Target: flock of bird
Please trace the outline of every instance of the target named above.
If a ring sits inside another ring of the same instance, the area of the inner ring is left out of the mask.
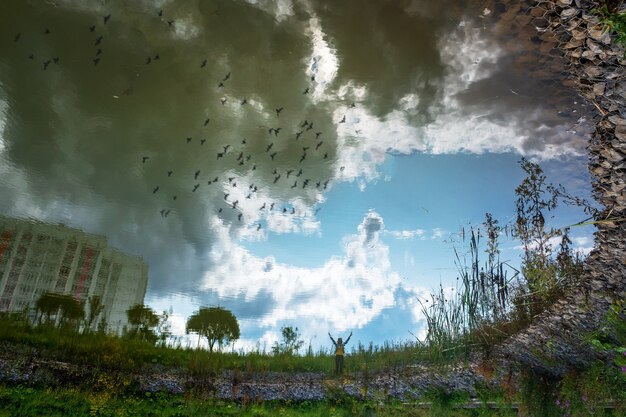
[[[219,214],[230,208],[240,223],[244,221],[240,201],[230,195],[237,194],[228,190],[238,187],[245,188],[245,199],[255,199],[260,187],[256,184],[237,184],[245,180],[243,175],[232,173],[239,171],[256,171],[258,167],[269,168],[273,175],[272,185],[283,183],[291,189],[306,189],[314,186],[319,192],[327,189],[330,179],[314,179],[309,165],[318,164],[330,158],[327,144],[333,138],[326,138],[321,130],[316,129],[314,120],[302,120],[294,126],[287,127],[282,122],[289,111],[283,105],[274,109],[276,126],[272,127],[264,127],[264,138],[242,138],[238,145],[227,144],[219,145],[213,161],[208,169],[197,168],[193,173],[188,193],[196,193],[203,184],[222,186],[223,196],[216,209]],[[98,30],[110,24],[111,14],[101,16],[101,20],[85,29],[94,36],[93,45],[95,51],[92,60],[93,66],[98,66],[103,58],[103,49],[104,35]],[[228,88],[231,75],[230,70],[215,84],[221,96],[220,103],[224,108],[230,97]],[[301,149],[299,156],[293,160],[286,160],[292,152],[287,152],[285,148],[293,149],[294,144],[289,143],[278,146],[279,141],[287,141],[298,142]],[[199,139],[193,136],[182,137],[182,142],[189,146],[204,146],[207,140],[205,137]],[[259,201],[259,210],[271,212],[275,210],[275,202]],[[167,183],[153,185],[152,194],[167,192],[170,188]],[[249,144],[253,141],[265,141],[263,153],[250,149]],[[163,10],[158,10],[157,17],[166,23],[169,28],[174,28],[175,21],[164,16]],[[160,53],[156,53],[146,57],[144,65],[149,65],[161,59]],[[44,72],[51,63],[59,64],[60,57],[53,57],[42,61]],[[148,154],[140,157],[140,164],[151,164],[155,156]],[[283,214],[297,215],[295,207],[286,206],[281,208]],[[200,121],[198,127],[207,128],[211,125],[211,118],[207,117]],[[167,218],[172,212],[172,208],[161,208],[159,212],[162,218]],[[227,172],[226,177],[216,176],[215,166],[219,162],[222,166],[220,172]],[[171,168],[164,172],[164,179],[175,177],[177,173]],[[248,98],[235,99],[241,107],[249,105]],[[208,59],[200,59],[197,64],[200,69],[207,67]],[[311,91],[311,85],[306,85],[300,95],[308,95]],[[176,202],[180,196],[175,192],[170,192],[169,199]],[[13,41],[17,44],[22,38],[22,32],[15,34]],[[335,123],[342,124],[347,122],[345,115]],[[47,36],[53,32],[46,27],[42,33]],[[112,97],[117,98],[130,92],[130,89]],[[280,164],[273,169],[265,164],[276,164],[280,159]],[[28,59],[35,60],[35,54],[29,53]],[[260,222],[255,226],[258,231],[262,226]],[[311,75],[310,81],[315,82],[315,75]],[[355,103],[350,103],[349,108],[357,107]],[[211,178],[202,178],[202,173]],[[286,165],[290,168],[278,168]],[[286,155],[281,158],[280,153]]]

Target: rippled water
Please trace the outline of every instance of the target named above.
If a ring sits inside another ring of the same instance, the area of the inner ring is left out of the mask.
[[[486,210],[509,222],[514,213],[513,190],[523,176],[516,162],[523,155],[538,159],[552,180],[585,197],[589,192],[584,146],[589,126],[584,107],[563,83],[564,63],[518,6],[499,2],[355,1],[62,1],[3,2],[0,6],[0,207],[4,252],[0,252],[2,309],[32,305],[39,291],[58,289],[80,296],[112,294],[109,322],[121,327],[127,306],[142,299],[158,311],[171,309],[175,331],[183,334],[185,318],[201,305],[227,305],[242,321],[242,346],[275,340],[282,324],[299,325],[308,339],[323,338],[328,330],[360,329],[362,341],[405,337],[409,329],[424,328],[414,300],[439,281],[455,277],[451,243],[460,228],[479,224]],[[46,224],[62,223],[70,229],[37,227],[30,238],[44,235],[50,238],[39,248],[24,240],[26,270],[16,266],[18,239],[36,220]],[[557,228],[581,220],[581,210],[563,209],[554,220]],[[72,238],[79,240],[62,280],[63,256]],[[582,251],[591,247],[590,231],[582,228],[575,237]],[[507,255],[518,256],[513,242]]]

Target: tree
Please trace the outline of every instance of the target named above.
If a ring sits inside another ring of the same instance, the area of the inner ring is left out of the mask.
[[[50,323],[52,320],[52,316],[56,316],[58,314],[60,305],[57,298],[57,294],[51,293],[43,293],[38,299],[35,304],[35,306],[39,323],[45,320],[46,323]]]
[[[96,320],[104,308],[104,306],[102,303],[101,297],[96,295],[89,296],[89,311],[87,315],[86,323],[86,327],[85,331],[90,331],[93,324]]]
[[[216,342],[221,351],[223,345],[232,341],[237,340],[240,336],[240,329],[236,318],[232,312],[221,307],[202,307],[188,318],[186,329],[186,333],[196,333],[201,337],[205,337],[208,343],[210,352],[212,353]]]
[[[530,318],[541,312],[558,297],[559,285],[562,281],[561,277],[565,272],[560,269],[571,264],[571,253],[567,233],[564,237],[561,230],[547,227],[545,219],[546,213],[557,208],[560,193],[558,188],[547,182],[546,177],[539,165],[522,158],[520,164],[527,176],[515,190],[517,214],[516,222],[513,228],[513,236],[521,241],[524,251],[522,259],[521,270],[527,285],[527,289],[518,289],[517,299],[515,303],[518,309]],[[553,250],[551,243],[551,239],[562,235],[561,260],[557,262],[552,258]]]
[[[276,342],[272,348],[273,353],[276,355],[282,354],[287,355],[292,355],[298,352],[303,345],[304,341],[300,339],[300,334],[297,327],[284,326],[281,328],[282,338],[282,342],[280,343]]]
[[[171,335],[171,327],[169,319],[171,313],[171,309],[170,312],[164,310],[159,317],[159,322],[157,326],[156,331],[159,346],[166,346],[166,341]]]
[[[71,324],[77,327],[81,319],[83,319],[85,314],[84,308],[84,304],[68,295],[53,293],[45,293],[40,296],[35,305],[40,322],[45,315],[47,323],[51,323],[53,315],[59,327]]]
[[[156,335],[153,329],[159,325],[159,316],[149,307],[142,304],[137,304],[129,309],[127,312],[128,320],[132,327],[128,335],[132,337],[137,337],[143,340],[153,343],[156,341]]]

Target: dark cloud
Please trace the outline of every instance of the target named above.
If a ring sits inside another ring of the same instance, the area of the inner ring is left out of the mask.
[[[371,213],[367,216],[366,216],[361,226],[364,233],[364,246],[369,245],[377,238],[379,232],[383,227],[383,220],[380,216],[376,214]]]

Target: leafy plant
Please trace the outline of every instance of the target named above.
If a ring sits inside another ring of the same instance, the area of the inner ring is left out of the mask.
[[[297,327],[288,326],[284,326],[281,328],[282,340],[280,343],[276,342],[272,348],[273,353],[276,355],[292,355],[298,352],[303,345],[304,341],[300,339],[300,335],[299,331]]]
[[[186,329],[187,333],[193,332],[197,333],[200,337],[206,337],[210,352],[213,352],[214,346],[217,343],[220,350],[224,344],[238,339],[240,335],[240,329],[236,318],[230,311],[220,307],[202,307],[188,318]]]
[[[609,6],[605,4],[600,7],[593,10],[601,17],[600,21],[603,26],[605,31],[611,31],[615,33],[616,37],[616,43],[626,46],[626,12],[619,13],[614,10],[609,10]]]

